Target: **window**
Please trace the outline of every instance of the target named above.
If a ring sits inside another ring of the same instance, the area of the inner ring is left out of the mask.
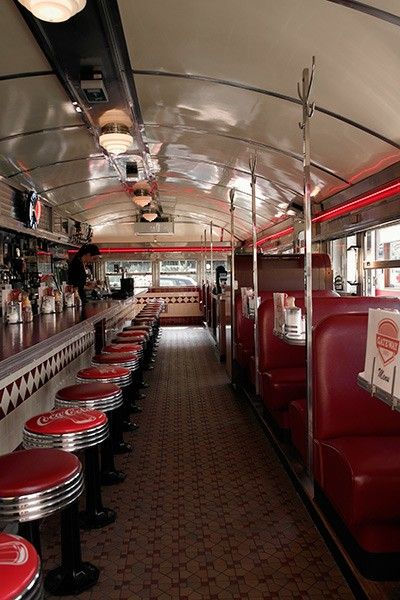
[[[160,262],[160,287],[197,286],[197,261],[193,260],[167,260]]]
[[[133,277],[134,281],[135,290],[139,290],[141,288],[148,288],[152,286],[152,265],[151,261],[106,261],[106,275],[109,279],[111,289],[119,289],[121,277]]]
[[[372,295],[389,295],[400,296],[400,224],[388,226],[366,232],[364,249],[366,263],[377,261],[386,261],[382,268],[365,269],[365,281],[366,293]],[[390,265],[390,261],[393,261],[393,266]]]

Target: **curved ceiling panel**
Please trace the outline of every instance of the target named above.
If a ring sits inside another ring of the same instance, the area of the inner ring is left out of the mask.
[[[174,73],[199,75],[272,91],[297,98],[296,86],[304,67],[309,65],[312,55],[316,56],[318,68],[315,93],[317,105],[354,121],[390,139],[400,142],[400,99],[397,82],[400,69],[400,54],[393,49],[400,47],[400,29],[388,23],[364,14],[324,0],[253,0],[249,4],[239,0],[231,0],[228,7],[225,2],[187,0],[183,8],[180,0],[162,1],[137,0],[133,12],[130,0],[119,0],[132,65],[135,70],[158,70]],[[149,30],[158,32],[149,42]]]
[[[191,80],[185,80],[152,76],[137,76],[136,81],[143,115],[145,122],[185,126],[211,132],[226,133],[235,137],[273,146],[292,153],[301,154],[302,142],[298,124],[301,117],[301,109],[298,105],[275,98],[242,90]],[[400,159],[400,152],[388,144],[347,124],[321,113],[316,113],[312,122],[312,156],[314,161],[346,180],[356,181],[367,176],[369,170],[376,171],[379,164],[384,168]]]
[[[0,140],[0,171],[4,176],[9,177],[21,172],[28,176],[30,171],[44,165],[77,159],[82,159],[83,157],[98,156],[99,148],[93,137],[84,126],[71,129],[43,132],[12,138],[5,140]],[[32,181],[37,181],[38,188],[42,186],[42,182],[32,174]]]
[[[108,159],[104,156],[66,161],[61,163],[47,165],[43,167],[39,167],[27,173],[22,173],[17,175],[12,178],[12,182],[17,182],[21,184],[27,184],[34,178],[35,182],[40,182],[40,187],[37,188],[37,192],[41,193],[47,190],[86,180],[115,176],[115,170]]]
[[[1,41],[0,64],[0,77],[6,77],[21,73],[31,73],[51,70],[50,66],[44,57],[23,19],[21,15],[13,3],[3,1],[0,2],[0,37]]]
[[[291,201],[296,194],[302,195],[303,185],[302,156],[282,153],[264,146],[253,146],[245,141],[228,137],[223,134],[209,133],[193,130],[186,131],[180,128],[156,127],[152,125],[146,125],[146,131],[151,142],[150,148],[155,166],[163,168],[161,162],[166,161],[168,166],[173,170],[184,173],[191,167],[191,162],[200,163],[209,163],[217,168],[224,167],[230,174],[230,179],[227,183],[227,187],[236,187],[245,191],[249,188],[250,183],[249,162],[256,148],[258,160],[257,167],[258,183],[262,191],[269,192],[271,187],[281,200]],[[313,165],[312,170],[313,186],[320,191],[321,198],[327,196],[332,190],[341,189],[347,185],[341,180]]]
[[[398,0],[365,0],[365,4],[387,12],[400,17],[400,5]]]
[[[71,212],[71,204],[78,202],[85,209],[99,205],[106,206],[106,201],[105,194],[109,194],[115,192],[123,192],[121,184],[118,178],[114,176],[82,181],[74,184],[58,187],[50,191],[43,193],[44,198],[54,205],[61,206],[66,211]],[[97,198],[97,194],[103,194],[102,197]]]
[[[48,129],[78,125],[82,125],[82,121],[54,74],[21,79],[0,81],[0,95],[2,99],[2,109],[0,113],[0,140],[10,136]]]

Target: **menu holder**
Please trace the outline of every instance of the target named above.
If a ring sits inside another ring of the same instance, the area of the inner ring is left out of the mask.
[[[358,385],[390,406],[394,410],[400,410],[400,380],[398,373],[400,366],[400,312],[378,309],[370,309],[368,317],[368,330],[364,371],[358,374],[357,381]]]

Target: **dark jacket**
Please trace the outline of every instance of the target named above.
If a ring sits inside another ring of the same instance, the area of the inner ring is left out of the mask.
[[[85,268],[83,263],[80,257],[75,256],[69,263],[68,268],[68,278],[67,283],[77,288],[82,302],[86,300],[85,296],[84,287],[86,283],[87,277]]]

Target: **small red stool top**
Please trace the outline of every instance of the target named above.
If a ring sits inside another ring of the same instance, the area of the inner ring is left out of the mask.
[[[132,326],[123,328],[124,333],[125,332],[128,332],[135,335],[144,335],[147,337],[149,337],[151,328],[146,329],[144,328],[133,328],[131,327]]]
[[[40,560],[37,552],[32,544],[26,540],[18,536],[4,533],[0,533],[0,598],[3,600],[14,600],[17,598],[23,597],[29,586],[39,577],[40,569]]]
[[[105,414],[96,410],[74,407],[70,408],[60,408],[53,411],[40,414],[28,420],[25,424],[25,429],[30,432],[37,434],[59,435],[86,431],[107,424],[107,418]]]
[[[68,482],[79,474],[81,470],[81,463],[76,456],[58,449],[37,448],[33,449],[16,451],[5,455],[0,456],[0,498],[13,498],[42,492]]]
[[[133,340],[137,340],[144,341],[148,338],[147,333],[143,333],[134,331],[123,331],[118,333],[118,337],[124,338],[128,338]]]
[[[94,400],[100,400],[120,393],[120,389],[117,384],[109,383],[102,383],[81,383],[65,387],[59,390],[56,394],[56,398],[66,401],[70,401],[83,400],[87,401]]]
[[[103,348],[103,353],[121,353],[132,352],[136,353],[138,352],[142,352],[142,346],[134,344],[126,343],[115,343],[107,345]]]
[[[82,379],[93,380],[103,379],[122,378],[130,376],[130,370],[124,367],[110,365],[110,366],[89,367],[81,370],[77,373],[77,377]],[[139,346],[140,350],[142,348]]]
[[[98,354],[94,356],[92,360],[97,363],[102,364],[112,363],[113,364],[120,362],[125,363],[138,360],[137,354],[132,352],[116,352],[111,354]],[[112,384],[98,384],[101,385],[114,385]],[[87,385],[86,383],[82,385]]]

